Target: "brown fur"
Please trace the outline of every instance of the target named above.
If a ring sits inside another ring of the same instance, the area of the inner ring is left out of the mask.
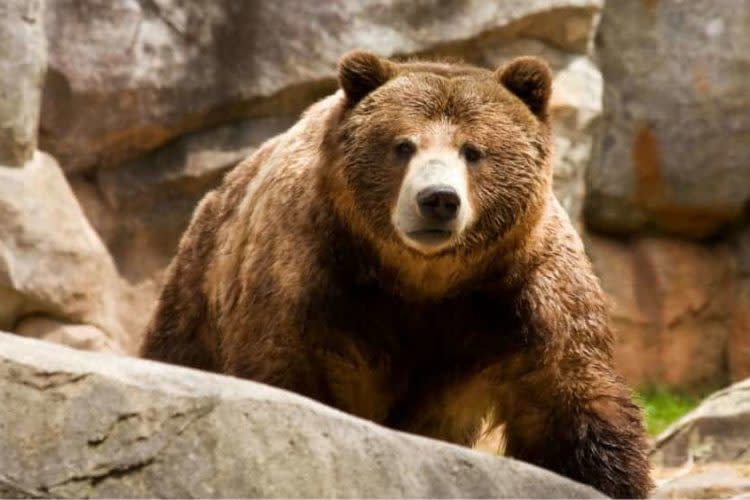
[[[536,59],[522,59],[494,73],[464,66],[432,63],[396,63],[356,52],[343,60],[340,75],[342,91],[311,107],[293,129],[273,139],[229,174],[222,185],[203,199],[181,243],[143,347],[144,357],[240,376],[289,389],[391,427],[470,446],[478,438],[483,418],[491,414],[495,425],[505,425],[508,454],[590,484],[615,497],[644,497],[651,488],[641,416],[627,389],[611,369],[611,340],[602,295],[579,238],[551,192],[550,135],[546,112],[549,95],[549,70]],[[391,152],[394,138],[407,132],[422,137],[436,123],[446,123],[457,148],[468,139],[485,152],[481,162],[470,170],[470,191],[478,217],[454,246],[429,256],[401,244],[389,218],[404,168]]]

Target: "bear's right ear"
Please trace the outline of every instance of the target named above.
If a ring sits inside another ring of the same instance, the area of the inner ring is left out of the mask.
[[[367,95],[390,79],[394,72],[393,66],[389,61],[382,59],[374,54],[363,51],[354,51],[343,56],[339,63],[338,79],[350,105],[354,105]]]

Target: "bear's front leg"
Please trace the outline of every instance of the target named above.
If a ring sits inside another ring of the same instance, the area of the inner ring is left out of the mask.
[[[649,467],[646,451],[647,447],[639,408],[633,404],[627,389],[604,364],[596,363],[580,366],[571,365],[565,362],[566,366],[544,368],[527,375],[523,381],[516,382],[508,398],[500,403],[505,409],[506,455],[537,465],[596,488],[609,496],[620,498],[645,498],[652,486],[649,476]]]
[[[574,243],[556,255],[568,253],[569,262],[550,262],[537,268],[520,296],[518,311],[523,321],[527,350],[524,357],[528,360],[525,370],[504,387],[499,405],[500,414],[506,425],[506,454],[533,463],[594,487],[612,497],[642,498],[647,496],[651,487],[646,439],[640,410],[633,402],[629,390],[612,369],[611,338],[601,290],[580,247]]]

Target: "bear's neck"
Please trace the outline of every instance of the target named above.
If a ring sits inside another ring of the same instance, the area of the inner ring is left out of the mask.
[[[507,248],[494,247],[470,252],[449,252],[436,256],[425,257],[404,246],[391,244],[379,246],[366,237],[359,235],[331,209],[329,221],[330,243],[322,249],[322,262],[337,282],[356,287],[376,287],[383,291],[413,302],[427,302],[484,290],[502,291],[516,288],[522,279],[523,271],[518,258],[509,254]]]

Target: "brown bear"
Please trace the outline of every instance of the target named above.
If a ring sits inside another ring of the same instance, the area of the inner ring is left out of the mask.
[[[507,454],[589,484],[616,497],[645,497],[651,487],[642,419],[627,387],[612,370],[611,337],[602,294],[579,238],[551,190],[551,142],[548,109],[552,78],[546,63],[534,58],[519,58],[494,72],[457,64],[429,62],[393,62],[363,51],[344,56],[339,67],[340,91],[312,106],[289,131],[266,142],[258,151],[228,174],[220,187],[205,196],[181,242],[142,349],[143,357],[243,377],[291,390],[389,427],[469,446],[478,438],[484,420],[504,427]]]

